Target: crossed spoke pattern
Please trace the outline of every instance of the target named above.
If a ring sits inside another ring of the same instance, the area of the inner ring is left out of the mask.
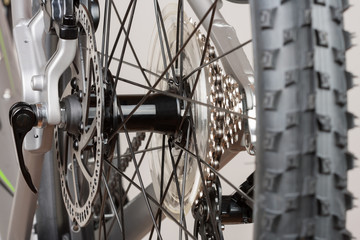
[[[164,71],[160,74],[144,68],[142,64],[131,39],[131,33],[133,29],[134,18],[137,13],[137,6],[142,3],[135,0],[130,0],[126,7],[122,2],[121,6],[124,11],[123,18],[121,13],[113,0],[105,0],[103,18],[103,32],[99,54],[104,74],[104,82],[114,81],[113,88],[115,89],[125,83],[146,91],[143,97],[130,113],[125,117],[119,102],[116,97],[116,91],[112,92],[111,100],[118,110],[122,123],[108,135],[107,142],[116,142],[111,150],[112,154],[104,159],[104,164],[101,176],[101,185],[98,197],[101,201],[100,212],[98,222],[98,239],[107,239],[116,223],[124,239],[126,235],[124,212],[124,206],[128,200],[127,196],[132,187],[138,189],[143,197],[153,225],[149,235],[151,240],[155,232],[157,239],[163,239],[161,232],[161,221],[164,215],[172,220],[179,228],[179,239],[197,239],[189,229],[185,216],[184,199],[187,163],[190,157],[196,159],[203,189],[206,189],[205,177],[202,170],[205,166],[210,168],[217,176],[229,185],[246,199],[249,205],[253,205],[253,200],[208,164],[199,154],[196,132],[191,106],[198,105],[240,116],[244,119],[249,117],[241,113],[234,112],[199,101],[193,98],[200,78],[200,73],[205,67],[227,55],[243,47],[251,42],[250,40],[205,63],[206,52],[210,42],[210,36],[218,0],[215,0],[186,39],[184,35],[184,0],[177,0],[177,13],[175,54],[172,53],[163,18],[158,0],[153,0],[153,11],[155,15],[156,29],[159,39],[163,67]],[[185,105],[182,122],[189,121],[186,135],[186,142],[185,146],[177,144],[174,140],[164,135],[160,146],[149,147],[153,137],[153,133],[147,134],[146,143],[141,150],[135,150],[132,145],[130,134],[127,128],[127,124],[136,111],[153,93],[160,93],[183,101]],[[148,194],[140,170],[147,154],[156,151],[161,151],[161,164],[160,199],[158,200]],[[211,19],[206,34],[205,46],[202,50],[200,64],[184,76],[184,68],[183,64],[185,56],[184,51],[190,41],[196,34],[205,18]],[[177,220],[163,205],[170,186],[175,181],[177,194],[180,201],[180,216]],[[145,84],[140,83],[140,79],[132,80],[122,77],[124,64],[139,70]],[[121,158],[130,156],[135,169],[133,173],[128,176],[128,171],[124,172],[119,169],[119,162]],[[118,175],[120,188],[127,182],[128,186],[120,191],[120,200],[115,198],[108,181]],[[169,82],[172,79],[179,87],[181,94],[161,90],[157,87],[161,81]],[[166,182],[164,178],[165,158],[166,150],[170,153],[172,170],[169,178]],[[129,151],[125,154],[121,154],[120,147],[120,131],[123,132]],[[184,164],[183,168],[184,176],[182,182],[178,178],[177,171],[179,163],[184,156]],[[196,76],[190,92],[183,91],[186,82],[192,75]],[[207,205],[211,207],[211,200],[208,192],[204,191]],[[116,69],[111,81],[107,73],[111,69]],[[116,31],[115,41],[110,41],[111,31]],[[152,85],[149,79],[149,74],[157,78]],[[124,59],[129,55],[133,57],[135,63]],[[113,217],[110,222],[107,218],[107,212],[111,212]],[[173,155],[173,148],[177,148],[179,152],[178,156]],[[211,222],[216,226],[216,221],[210,213]],[[216,239],[221,239],[221,233],[215,232]],[[189,146],[191,141],[194,146],[191,150]],[[157,206],[154,210],[152,206]]]

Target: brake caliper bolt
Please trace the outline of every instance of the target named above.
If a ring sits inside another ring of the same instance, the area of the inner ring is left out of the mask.
[[[71,86],[74,90],[75,89],[77,88],[77,79],[75,78],[74,77],[71,81]]]

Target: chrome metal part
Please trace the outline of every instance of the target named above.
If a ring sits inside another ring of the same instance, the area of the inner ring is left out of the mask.
[[[211,109],[210,112],[210,119],[209,123],[210,135],[208,142],[209,146],[209,151],[206,158],[208,162],[215,170],[219,170],[221,166],[220,163],[223,153],[237,142],[242,134],[242,122],[239,116]],[[242,97],[238,83],[224,72],[218,61],[216,61],[205,67],[205,71],[208,71],[209,76],[208,81],[211,86],[209,98],[209,102],[215,107],[219,107],[234,112],[243,113],[243,109]],[[215,178],[215,175],[209,167],[205,167],[205,174],[206,184],[211,187]],[[208,45],[205,63],[211,61],[216,57],[214,46]],[[203,50],[205,46],[205,35],[198,32],[198,39]]]
[[[252,97],[254,88],[254,77],[253,70],[245,54],[243,49],[238,49],[236,54],[230,54],[222,58],[221,61],[224,67],[226,73],[230,75],[238,82],[240,87],[244,88],[246,93],[248,107],[250,110],[254,106]],[[211,38],[218,53],[220,55],[240,45],[240,43],[238,40],[235,29],[225,21],[218,8],[217,7],[215,14],[213,22],[214,22],[211,32]],[[198,1],[196,0],[188,0],[190,5],[199,19],[200,19],[211,6],[214,2],[211,0]],[[210,18],[207,18],[203,23],[204,28],[208,29],[210,21]]]
[[[251,66],[243,49],[241,48],[234,52],[225,56],[221,60],[222,64],[226,73],[238,82],[240,88],[244,90],[245,94],[246,104],[244,111],[251,119],[248,120],[249,130],[252,144],[255,145],[256,141],[256,126],[255,122],[256,114],[256,109],[254,89],[254,74]],[[218,55],[221,55],[241,45],[239,41],[234,28],[226,22],[219,10],[221,6],[219,3],[220,7],[217,8],[214,17],[214,22],[211,33],[211,39],[217,51]],[[198,18],[201,18],[207,10],[213,4],[213,0],[205,0],[201,1],[193,0],[188,0],[188,2],[194,11]],[[210,18],[207,18],[203,23],[204,28],[208,30]],[[236,2],[240,2],[240,0],[236,0]]]
[[[60,104],[58,98],[53,96],[58,96],[58,82],[61,76],[65,70],[69,67],[73,60],[75,56],[77,48],[77,39],[73,40],[69,40],[59,39],[58,46],[57,50],[46,66],[44,74],[45,78],[46,85],[46,89],[43,90],[43,99],[45,99],[47,114],[47,120],[48,124],[53,125],[58,125],[61,121]]]
[[[22,19],[17,21],[17,25],[14,27],[13,32],[15,44],[17,49],[18,59],[21,74],[23,101],[29,103],[37,103],[41,102],[41,93],[38,91],[33,91],[30,83],[33,76],[37,76],[42,74],[46,61],[45,53],[43,47],[44,30],[43,11],[39,11],[31,20]],[[37,128],[33,128],[27,135],[24,140],[24,150],[40,152],[39,151],[45,152],[49,150],[51,146],[51,141],[43,141],[43,135],[50,136],[52,135],[51,130]]]

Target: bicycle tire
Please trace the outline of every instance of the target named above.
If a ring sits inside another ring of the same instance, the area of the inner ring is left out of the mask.
[[[352,86],[352,75],[346,71],[345,51],[351,47],[350,34],[343,29],[343,13],[349,6],[348,1],[335,0],[279,1],[251,1],[252,12],[256,77],[257,117],[257,139],[256,176],[255,239],[351,239],[351,234],[345,228],[345,212],[352,207],[353,195],[346,190],[347,171],[353,167],[353,155],[347,152],[347,131],[354,126],[354,116],[347,112],[346,93]]]

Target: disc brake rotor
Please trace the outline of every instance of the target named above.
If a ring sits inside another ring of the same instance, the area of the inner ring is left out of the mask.
[[[62,78],[71,79],[62,89],[64,90],[61,96],[62,115],[64,124],[55,129],[55,139],[56,153],[60,175],[61,185],[63,200],[69,216],[76,225],[85,226],[90,219],[92,212],[92,205],[99,188],[101,174],[103,143],[102,129],[103,127],[103,91],[102,74],[100,66],[99,57],[96,48],[93,23],[90,19],[88,10],[81,4],[76,10],[76,16],[78,23],[79,34],[78,43],[79,45],[75,59],[69,70],[69,78],[66,73]]]

